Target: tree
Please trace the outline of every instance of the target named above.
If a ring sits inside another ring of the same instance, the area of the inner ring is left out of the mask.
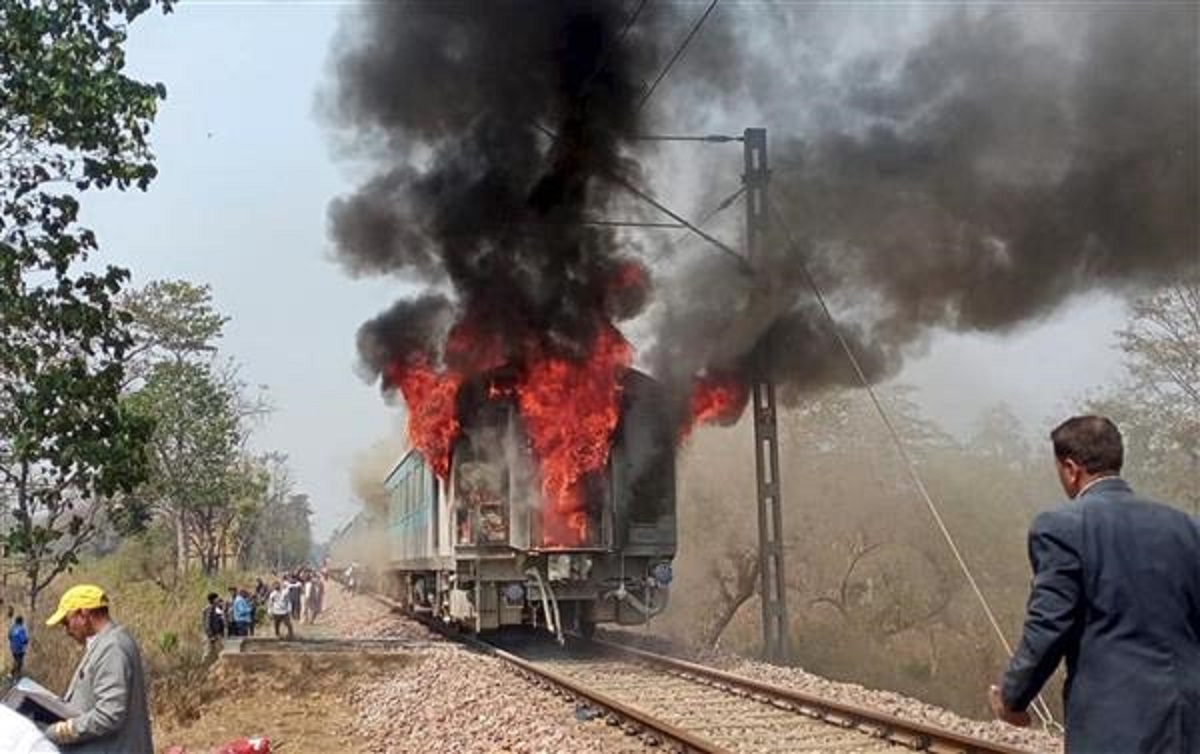
[[[215,365],[216,345],[229,318],[214,309],[210,287],[179,280],[152,281],[142,288],[125,292],[120,301],[121,310],[129,315],[133,344],[127,353],[125,389],[132,392],[131,401],[143,415],[160,423],[152,439],[151,479],[139,496],[155,514],[170,524],[175,534],[176,572],[186,571],[189,553],[193,551],[187,507],[196,503],[192,496],[214,482],[211,470],[181,457],[197,446],[209,447],[228,417],[192,413],[245,403],[230,392],[241,390],[230,367],[219,371]],[[235,455],[231,448],[225,459],[232,464]],[[236,442],[235,432],[225,434],[230,443]]]
[[[212,573],[220,562],[219,532],[230,525],[234,499],[247,485],[247,475],[241,465],[244,434],[238,396],[233,386],[218,377],[207,364],[184,361],[163,361],[151,366],[142,388],[129,397],[129,404],[139,415],[153,420],[156,426],[149,441],[150,469],[147,482],[140,493],[159,515],[171,522],[177,533],[177,571],[185,570],[188,551],[193,547],[201,554],[204,571]]]
[[[243,566],[252,563],[267,564],[276,569],[305,561],[312,550],[311,513],[308,495],[295,493],[295,485],[287,465],[287,457],[280,453],[269,453],[256,460],[262,475],[265,493],[262,503],[248,523],[244,548],[240,548]]]
[[[112,186],[145,188],[156,174],[147,139],[163,86],[138,82],[122,74],[127,25],[151,3],[107,0],[0,1],[0,45],[5,61],[0,68],[0,503],[11,511],[11,524],[3,533],[4,553],[25,574],[31,611],[43,587],[75,561],[80,546],[94,533],[97,515],[114,494],[132,489],[145,474],[144,441],[150,430],[146,420],[127,411],[120,401],[124,358],[130,346],[127,318],[113,303],[129,273],[111,266],[99,271],[78,271],[79,263],[98,247],[94,234],[76,225],[81,191]]]
[[[744,544],[739,548],[728,543],[721,558],[714,558],[708,561],[710,582],[715,585],[718,593],[714,600],[714,611],[701,626],[697,640],[700,645],[706,648],[715,648],[719,643],[722,635],[742,606],[759,592],[760,557],[756,548]]]
[[[127,384],[132,385],[145,379],[155,363],[166,360],[178,362],[210,359],[229,319],[213,307],[211,287],[180,280],[152,281],[141,289],[127,292],[121,299],[121,308],[130,315],[134,344],[127,355]]]
[[[974,425],[972,434],[968,443],[971,449],[977,454],[1013,469],[1019,468],[1031,460],[1032,452],[1024,426],[1008,404],[1002,402],[991,406],[983,412]]]
[[[1195,482],[1200,476],[1200,272],[1185,278],[1133,303],[1130,322],[1118,333],[1128,373],[1119,385],[1091,401],[1091,411],[1112,416],[1123,430],[1129,460],[1126,473],[1141,489],[1182,506],[1194,514],[1200,514],[1200,489]]]

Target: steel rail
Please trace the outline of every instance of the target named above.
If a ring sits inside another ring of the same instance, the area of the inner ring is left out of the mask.
[[[663,669],[683,679],[705,684],[729,693],[749,697],[843,729],[855,729],[870,737],[914,750],[939,754],[1031,754],[1028,750],[969,736],[929,724],[907,720],[883,712],[748,678],[670,656],[594,638],[582,641],[614,654],[624,654],[643,663]],[[363,592],[378,602],[423,624],[442,635],[482,654],[495,657],[512,666],[525,677],[557,687],[570,698],[583,700],[604,711],[685,752],[728,754],[728,750],[648,713],[586,686],[580,682],[486,642],[473,635],[459,634],[435,619],[414,613],[398,602],[376,592]]]
[[[696,736],[685,730],[583,685],[579,682],[479,640],[469,643],[489,655],[498,658],[516,667],[526,674],[548,682],[558,687],[574,698],[585,700],[591,704],[649,731],[651,736],[656,736],[674,745],[684,752],[696,752],[700,754],[730,754],[726,749]]]
[[[591,690],[567,677],[524,659],[471,635],[457,633],[444,624],[430,616],[415,613],[398,601],[373,591],[364,591],[363,594],[392,610],[419,622],[439,634],[483,654],[494,657],[516,668],[518,672],[531,680],[555,686],[570,697],[585,700],[590,704],[645,730],[650,736],[659,738],[654,743],[670,742],[680,751],[700,754],[732,754],[727,750],[695,736],[667,722],[660,720],[597,691]]]
[[[920,751],[939,752],[964,752],[972,754],[1029,754],[1028,750],[969,736],[928,724],[907,720],[880,711],[828,699],[808,693],[764,682],[679,659],[593,638],[590,642],[609,651],[625,654],[687,676],[694,676],[765,697],[776,703],[790,705],[803,715],[820,717],[843,727],[859,727],[871,734]]]

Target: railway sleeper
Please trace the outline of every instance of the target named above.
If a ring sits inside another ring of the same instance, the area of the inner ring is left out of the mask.
[[[819,716],[828,723],[835,726],[843,728],[851,728],[856,727],[858,723],[857,719],[850,716],[828,711],[826,711]]]
[[[889,728],[881,724],[863,720],[859,720],[855,728],[861,732],[874,738],[881,739],[888,739]]]
[[[662,739],[656,735],[649,733],[644,733],[639,739],[647,746],[657,748],[662,744]]]
[[[926,749],[930,743],[926,736],[900,730],[891,730],[887,731],[887,739],[891,742],[912,749],[920,751]]]

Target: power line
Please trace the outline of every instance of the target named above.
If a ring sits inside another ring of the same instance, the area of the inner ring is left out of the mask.
[[[898,431],[866,376],[859,360],[854,354],[839,327],[818,284],[806,265],[801,261],[800,268],[801,273],[812,292],[840,347],[849,361],[856,376],[867,393],[892,442],[906,466],[910,477],[986,615],[1001,644],[1011,657],[1013,651],[987,599],[968,565],[921,476]],[[782,228],[791,251],[799,257],[804,255],[785,219],[768,198],[768,208],[778,225]],[[1039,694],[1032,708],[1047,728],[1058,725],[1043,697]]]
[[[694,223],[698,226],[702,226],[719,213],[729,207],[745,193],[746,189],[744,184],[716,205],[702,216]],[[653,264],[661,262],[673,248],[687,233],[682,233],[673,238],[666,246],[649,260]]]
[[[663,222],[633,221],[591,219],[584,219],[578,223],[585,226],[614,227],[627,227],[661,229],[685,229],[686,227],[682,223],[676,222],[667,223]]]
[[[741,270],[748,274],[752,271],[747,260],[730,247],[718,239],[707,233],[645,192],[635,186],[623,177],[615,173],[605,172],[604,176],[669,217],[691,232],[697,235],[737,261]],[[536,121],[531,121],[532,126],[553,141],[558,139],[558,135],[548,127]],[[736,195],[727,201],[732,202]]]
[[[580,90],[586,93],[596,78],[606,67],[614,49],[622,44],[638,18],[650,0],[640,0],[639,4],[630,15],[614,42],[608,44],[601,55],[595,68],[585,81]]]
[[[640,111],[653,94],[658,86],[679,59],[717,5],[720,0],[711,0],[709,5],[699,19],[693,26],[681,44],[641,98],[636,109]]]
[[[671,210],[648,194],[638,188],[622,177],[610,174],[608,177],[616,183],[661,212],[665,214],[737,261],[741,270],[748,274],[752,272],[749,263],[745,258],[730,247]]]
[[[740,142],[744,141],[744,137],[717,134],[703,135],[675,135],[667,134],[663,135],[651,134],[630,137],[634,140],[639,141],[667,141],[690,142],[723,143]]]

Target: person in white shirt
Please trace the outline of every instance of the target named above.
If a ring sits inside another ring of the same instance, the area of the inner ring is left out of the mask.
[[[3,751],[7,754],[60,754],[60,750],[40,731],[33,722],[5,705],[0,704],[0,742],[3,742]]]
[[[291,617],[291,603],[288,589],[281,587],[279,580],[272,583],[272,590],[268,597],[268,610],[272,619],[276,638],[280,638],[280,625],[286,625],[289,641],[295,637]]]

